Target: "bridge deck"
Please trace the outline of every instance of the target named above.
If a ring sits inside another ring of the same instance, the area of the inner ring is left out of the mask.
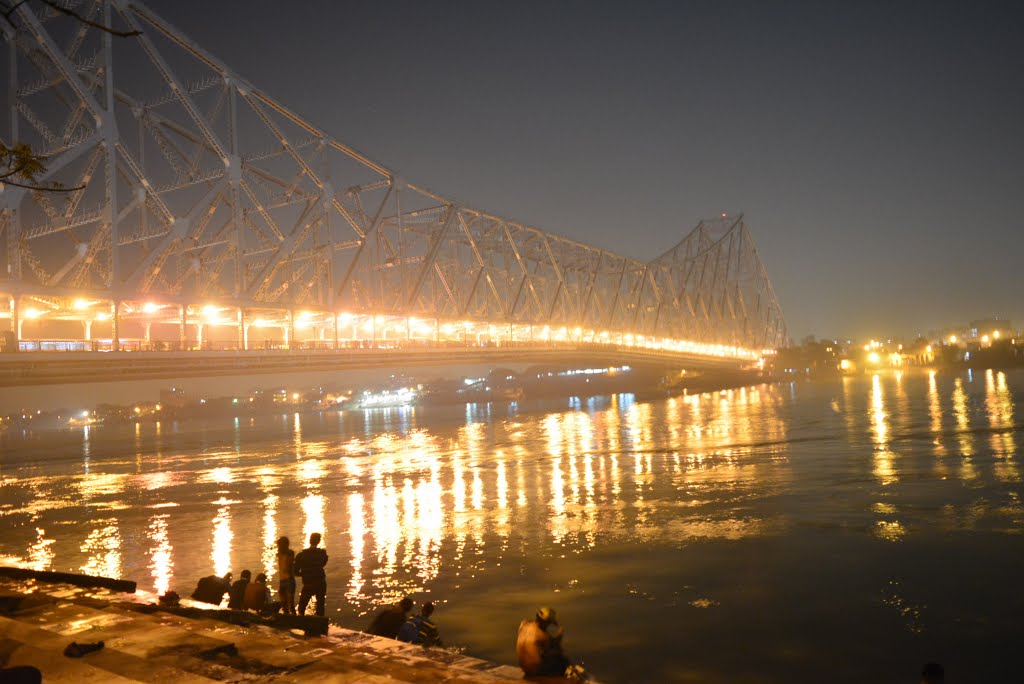
[[[0,387],[8,387],[97,382],[167,379],[236,375],[349,370],[484,363],[493,365],[554,362],[569,362],[661,365],[670,368],[711,369],[736,369],[751,362],[612,345],[567,345],[563,346],[496,346],[463,348],[387,349],[358,349],[303,351],[203,351],[181,352],[34,352],[0,355]]]

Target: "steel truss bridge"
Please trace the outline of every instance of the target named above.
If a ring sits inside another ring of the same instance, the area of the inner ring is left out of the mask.
[[[468,207],[399,176],[311,124],[250,83],[136,0],[57,0],[79,18],[32,0],[19,4],[7,22],[0,17],[6,120],[0,119],[0,134],[6,144],[25,143],[48,158],[41,183],[61,183],[69,192],[43,192],[0,184],[0,290],[9,305],[0,307],[1,329],[24,349],[160,349],[341,348],[550,345],[603,345],[604,349],[632,348],[747,363],[785,342],[787,332],[779,304],[743,216],[724,216],[701,222],[675,246],[650,261],[638,260]],[[137,35],[123,37],[89,26],[90,22]]]

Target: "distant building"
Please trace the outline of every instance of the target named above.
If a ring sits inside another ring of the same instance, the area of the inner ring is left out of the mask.
[[[161,405],[168,408],[183,408],[189,404],[198,400],[194,395],[187,393],[182,388],[173,387],[169,389],[161,389],[159,395]]]
[[[996,339],[1013,337],[1013,329],[1011,321],[994,317],[996,318],[974,320],[969,323],[967,330],[967,340],[986,342]]]

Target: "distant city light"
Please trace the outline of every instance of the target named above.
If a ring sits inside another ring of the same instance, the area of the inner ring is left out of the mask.
[[[90,303],[86,300],[82,299],[76,299],[73,304],[73,308],[80,311],[88,308]]]

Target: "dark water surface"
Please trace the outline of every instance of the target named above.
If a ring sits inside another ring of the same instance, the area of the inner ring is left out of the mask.
[[[821,384],[770,385],[691,397],[638,402],[628,394],[559,404],[328,414],[311,413],[202,423],[96,427],[58,433],[0,435],[0,561],[136,579],[143,591],[190,593],[198,576],[246,568],[274,575],[272,541],[286,533],[296,547],[309,532],[323,531],[328,554],[328,615],[341,625],[362,628],[375,608],[408,594],[440,603],[436,618],[445,639],[483,657],[513,663],[515,626],[542,603],[556,607],[568,632],[567,647],[606,682],[913,682],[923,661],[939,660],[956,683],[1012,681],[1024,617],[1024,511],[1018,454],[1024,373],[989,371],[970,374],[888,373]]]

